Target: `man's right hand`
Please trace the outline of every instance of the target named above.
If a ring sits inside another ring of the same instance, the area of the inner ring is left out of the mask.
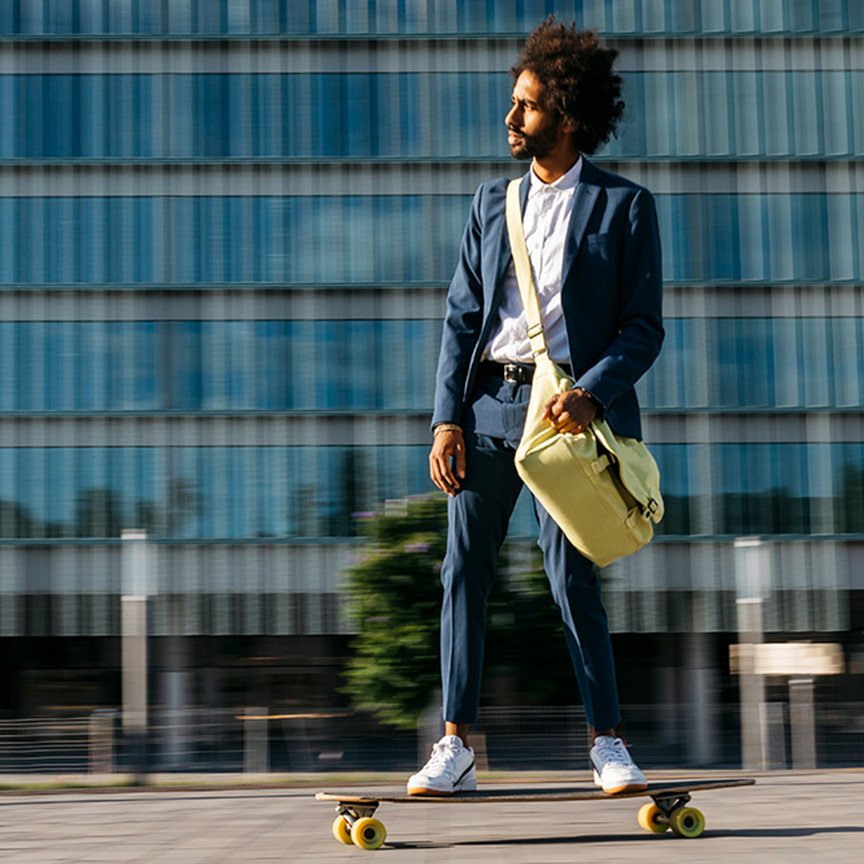
[[[465,479],[466,466],[465,445],[463,433],[457,430],[446,430],[435,434],[432,448],[429,455],[430,475],[433,482],[437,487],[451,497],[457,493],[461,486],[461,481]]]

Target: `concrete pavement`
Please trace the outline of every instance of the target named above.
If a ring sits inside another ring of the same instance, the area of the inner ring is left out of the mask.
[[[388,828],[388,845],[374,853],[338,845],[329,830],[335,814],[330,804],[315,801],[311,788],[83,791],[0,796],[0,862],[23,864],[211,864],[275,862],[299,863],[380,860],[387,862],[518,862],[522,864],[557,864],[561,862],[628,862],[769,864],[795,862],[826,864],[859,860],[864,848],[864,771],[858,770],[758,774],[756,787],[703,792],[692,800],[707,816],[707,832],[696,840],[643,833],[634,820],[641,800],[479,805],[381,805],[378,814]],[[652,779],[672,779],[681,775],[652,772]],[[334,789],[323,774],[318,788]],[[518,785],[520,777],[514,775],[506,785]]]

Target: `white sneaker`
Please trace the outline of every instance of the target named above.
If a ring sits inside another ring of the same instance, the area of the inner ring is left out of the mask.
[[[431,757],[422,769],[410,777],[407,783],[407,791],[409,795],[443,795],[476,790],[477,784],[474,753],[473,749],[465,747],[458,736],[451,735],[442,737],[433,747]]]
[[[646,776],[633,761],[624,743],[620,738],[609,736],[598,736],[590,752],[590,757],[594,770],[594,782],[609,794],[645,790],[648,784]]]

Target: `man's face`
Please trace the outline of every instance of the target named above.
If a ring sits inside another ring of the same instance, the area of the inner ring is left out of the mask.
[[[561,128],[560,118],[544,104],[542,83],[529,71],[525,69],[515,82],[511,97],[512,105],[504,120],[508,130],[508,144],[513,157],[523,160],[541,158],[549,154],[558,144],[564,132]]]

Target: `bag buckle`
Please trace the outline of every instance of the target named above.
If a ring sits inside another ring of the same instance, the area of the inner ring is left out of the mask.
[[[659,504],[653,497],[649,499],[646,505],[646,511],[649,515],[653,516],[657,513],[659,509]]]

